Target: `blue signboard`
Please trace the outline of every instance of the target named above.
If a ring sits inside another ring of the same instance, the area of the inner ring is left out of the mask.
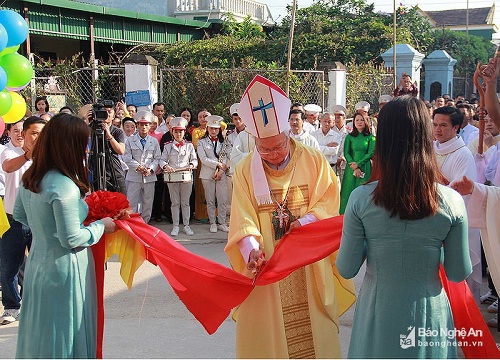
[[[149,90],[137,90],[139,91],[134,91],[128,92],[127,91],[125,100],[126,104],[132,104],[136,106],[147,106],[151,105],[151,102]]]

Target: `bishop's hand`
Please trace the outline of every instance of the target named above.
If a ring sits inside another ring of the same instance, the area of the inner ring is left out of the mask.
[[[249,257],[249,259],[247,265],[247,269],[251,271],[254,278],[259,274],[262,268],[267,262],[265,258],[265,253],[259,249],[254,249],[250,252]]]

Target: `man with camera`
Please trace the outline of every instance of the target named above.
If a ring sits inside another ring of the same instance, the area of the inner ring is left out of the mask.
[[[124,174],[118,155],[123,155],[125,152],[125,135],[123,130],[113,125],[112,122],[115,116],[114,108],[114,104],[112,100],[105,100],[100,104],[94,104],[90,121],[90,125],[92,129],[92,152],[90,162],[93,190],[103,190],[99,184],[105,184],[106,190],[120,192],[126,195],[126,190]],[[102,158],[102,152],[104,156],[105,175],[97,162]],[[106,181],[101,182],[104,176]]]

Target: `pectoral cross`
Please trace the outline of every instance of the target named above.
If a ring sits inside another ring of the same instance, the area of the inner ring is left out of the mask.
[[[275,216],[274,214],[274,218],[278,219],[279,223],[279,226],[282,230],[285,226],[285,219],[287,224],[288,222],[289,216],[286,212],[284,208],[284,204],[281,205],[278,205],[278,209],[275,210],[276,214]]]

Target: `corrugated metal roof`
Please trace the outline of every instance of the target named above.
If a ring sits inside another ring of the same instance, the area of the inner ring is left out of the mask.
[[[3,5],[16,10],[20,9],[23,3],[27,3],[30,32],[36,34],[84,40],[90,39],[90,16],[94,17],[94,34],[96,41],[127,44],[148,43],[172,43],[177,41],[177,32],[181,33],[180,38],[186,41],[202,38],[203,34],[202,28],[207,26],[204,22],[189,21],[173,18],[139,13],[131,11],[107,8],[95,5],[90,5],[64,0],[13,0],[8,0],[8,4]]]
[[[113,15],[127,18],[131,18],[141,20],[145,20],[178,25],[200,28],[207,28],[212,26],[208,23],[192,20],[185,20],[172,17],[149,14],[126,10],[112,8],[78,2],[67,0],[23,0],[27,3],[37,4],[47,6],[52,6],[67,9],[71,9],[83,11],[91,13],[107,15]]]

